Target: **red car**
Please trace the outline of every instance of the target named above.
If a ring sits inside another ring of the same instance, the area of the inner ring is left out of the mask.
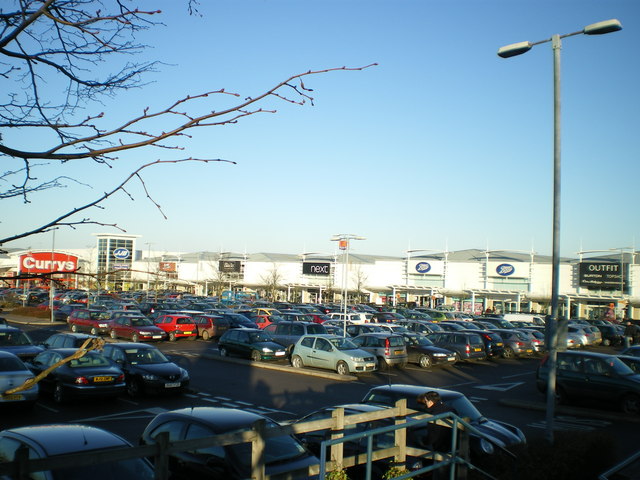
[[[166,314],[157,317],[154,321],[157,326],[166,332],[170,341],[174,341],[179,338],[185,337],[195,341],[198,335],[198,329],[192,317],[187,315],[173,314]]]
[[[157,340],[155,341],[165,340],[168,334],[162,329],[156,326],[147,318],[143,316],[129,315],[123,315],[114,319],[109,322],[109,333],[112,339],[121,338],[127,338],[134,342],[146,340],[150,341]]]
[[[76,309],[68,316],[67,321],[69,327],[72,332],[88,332],[94,335],[110,333],[110,327],[108,319],[110,313],[103,310],[82,309]]]

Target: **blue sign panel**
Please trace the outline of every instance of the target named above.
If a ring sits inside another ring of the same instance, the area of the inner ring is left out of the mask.
[[[513,265],[504,263],[506,264],[501,264],[497,266],[496,271],[497,274],[501,276],[509,276],[515,273],[515,268]]]
[[[118,259],[125,259],[129,257],[130,253],[128,249],[123,247],[120,247],[113,250],[113,256]]]
[[[418,273],[428,273],[431,269],[431,265],[427,262],[420,262],[416,264],[415,268]]]

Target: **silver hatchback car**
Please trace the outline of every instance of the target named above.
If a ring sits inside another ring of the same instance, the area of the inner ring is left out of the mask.
[[[535,349],[530,338],[524,333],[514,329],[492,329],[492,331],[499,334],[503,339],[504,345],[503,358],[509,358],[529,356],[535,354]]]
[[[397,366],[402,368],[406,366],[408,362],[408,355],[404,339],[401,335],[387,332],[375,332],[362,334],[352,339],[353,343],[363,350],[372,354],[377,358],[380,365],[385,363],[389,366]]]

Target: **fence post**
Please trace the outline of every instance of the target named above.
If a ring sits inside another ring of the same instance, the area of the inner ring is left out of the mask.
[[[265,480],[265,463],[264,459],[265,443],[264,435],[266,428],[266,422],[264,419],[260,419],[252,425],[252,430],[256,433],[251,443],[251,478],[254,480]]]
[[[344,436],[344,408],[336,408],[332,413],[333,424],[332,427],[331,439],[340,438]],[[343,458],[344,456],[343,443],[339,443],[330,446],[330,455],[331,461],[333,461],[335,466],[332,470],[343,467]]]
[[[394,458],[394,462],[399,465],[405,465],[406,461],[406,446],[407,432],[406,428],[400,428],[395,431],[395,444],[399,449],[398,453]],[[395,425],[403,424],[406,423],[407,407],[407,400],[403,398],[398,400],[395,405],[398,410],[398,414],[395,418]]]
[[[169,432],[162,432],[156,436],[156,446],[157,450],[154,461],[154,476],[155,480],[168,480],[169,476],[169,456],[167,453],[169,442]]]
[[[469,430],[463,425],[458,424],[458,451],[456,455],[467,462],[470,462],[470,439]],[[456,468],[457,480],[466,480],[468,475],[468,468],[467,463],[458,463]],[[470,419],[466,418],[464,419],[468,421]]]

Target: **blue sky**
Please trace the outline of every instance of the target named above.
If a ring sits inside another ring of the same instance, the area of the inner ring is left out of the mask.
[[[577,251],[629,247],[640,243],[640,161],[640,94],[637,87],[640,62],[640,4],[634,0],[591,1],[449,0],[304,0],[202,0],[199,16],[189,16],[182,2],[167,0],[147,3],[160,6],[164,25],[146,33],[140,39],[153,47],[142,55],[165,62],[146,87],[120,95],[89,111],[106,111],[106,122],[130,117],[147,106],[158,109],[183,96],[222,88],[252,97],[294,74],[333,67],[379,65],[359,72],[332,72],[305,79],[305,85],[314,89],[315,106],[297,106],[271,100],[263,105],[279,112],[252,116],[234,125],[197,130],[191,139],[179,142],[184,152],[150,149],[124,154],[115,168],[75,164],[55,168],[83,183],[33,198],[29,205],[4,200],[1,229],[5,233],[26,230],[87,200],[120,182],[135,166],[152,160],[190,157],[230,159],[237,165],[215,164],[167,165],[145,174],[147,188],[169,218],[165,220],[136,185],[129,190],[135,201],[122,194],[91,214],[94,219],[117,224],[162,251],[333,252],[336,246],[329,238],[338,233],[353,233],[367,238],[352,244],[352,252],[400,256],[408,249],[508,249],[551,254],[553,122],[552,52],[550,43],[538,45],[525,55],[503,60],[496,55],[499,46],[578,31],[588,24],[617,17],[624,30],[601,36],[579,35],[562,40],[562,183],[561,254],[574,257]],[[91,233],[117,231],[95,226],[56,232],[58,248],[82,248],[96,243]],[[17,242],[10,247],[51,248],[50,233]],[[207,109],[220,109],[228,100],[214,97]],[[16,134],[6,140],[27,141]]]

